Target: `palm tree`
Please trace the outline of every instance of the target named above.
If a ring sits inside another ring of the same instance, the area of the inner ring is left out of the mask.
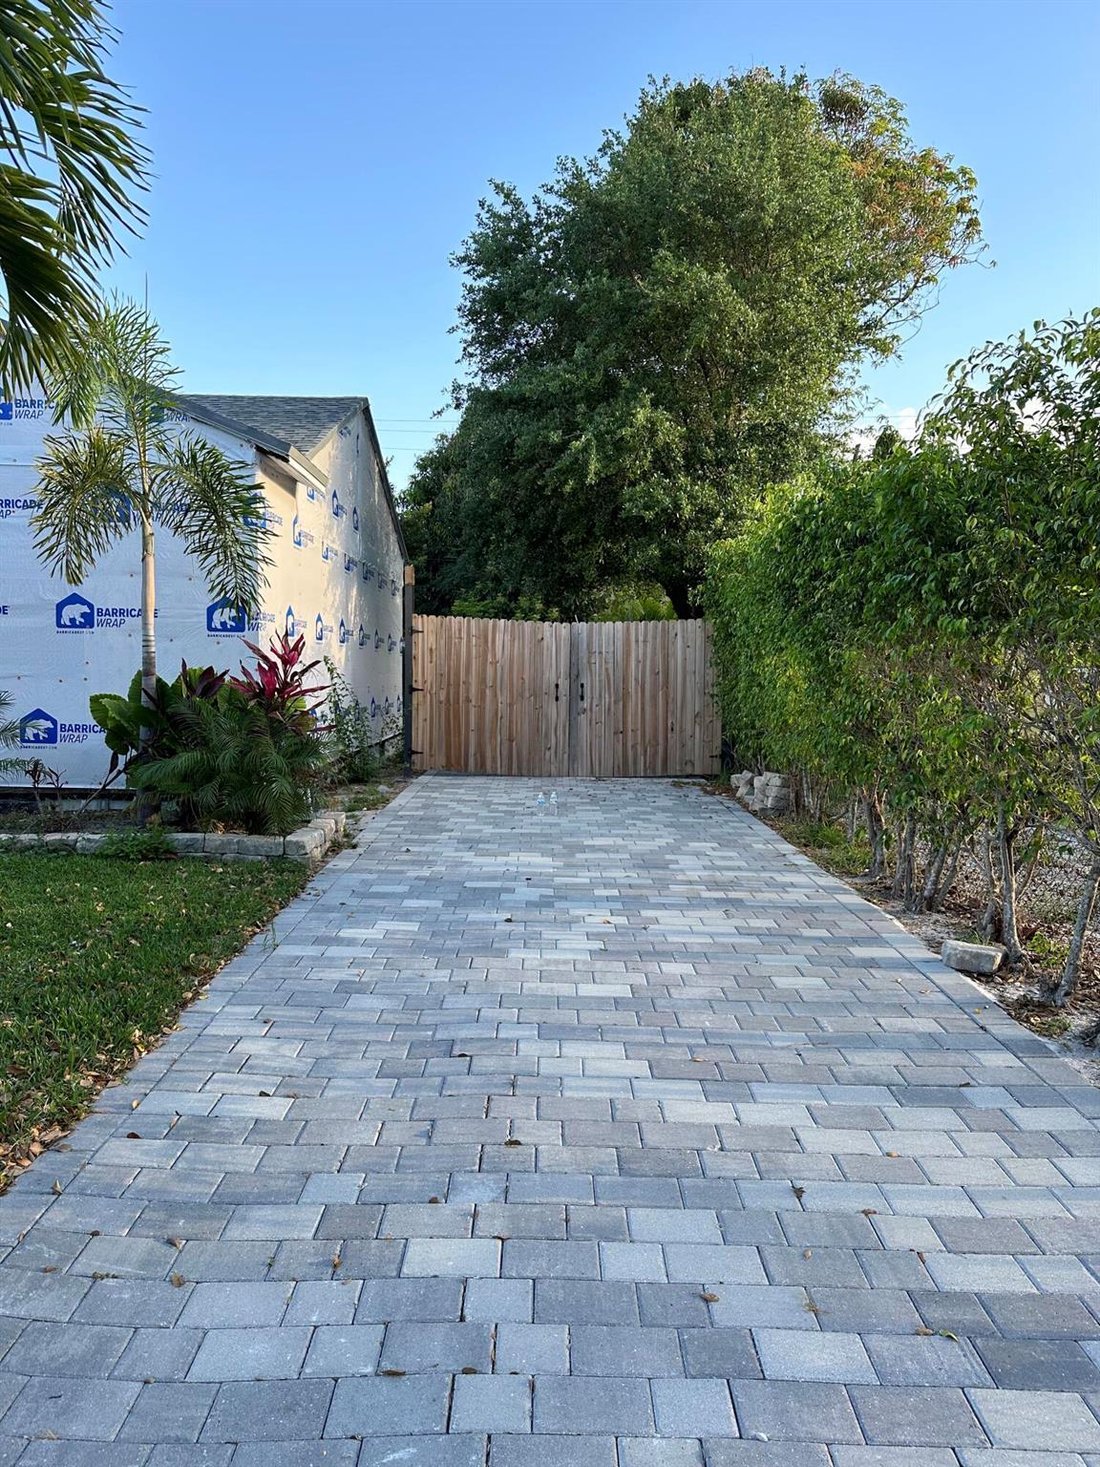
[[[145,213],[132,197],[147,186],[149,155],[134,139],[141,113],[103,70],[104,55],[114,36],[98,0],[4,0],[0,8],[0,318],[0,395],[8,397],[56,367],[65,338],[94,308],[93,280],[96,267],[111,257],[119,234],[140,225]]]
[[[247,465],[231,461],[221,450],[179,426],[172,396],[177,374],[157,325],[144,308],[127,300],[98,303],[80,338],[63,356],[61,369],[48,384],[54,401],[68,405],[74,432],[47,438],[35,494],[41,503],[32,520],[39,559],[71,585],[79,586],[106,550],[136,529],[140,530],[142,577],[142,688],[147,702],[152,702],[156,686],[155,583],[156,529],[162,527],[179,537],[199,565],[212,594],[248,612],[256,607],[267,578],[262,491],[246,479]]]

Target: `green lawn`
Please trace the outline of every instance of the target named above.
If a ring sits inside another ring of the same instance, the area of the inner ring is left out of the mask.
[[[123,1071],[168,1028],[199,986],[305,885],[307,870],[295,863],[218,863],[195,860],[137,862],[88,856],[21,854],[0,855],[0,1187],[23,1161],[79,1118],[105,1082]]]

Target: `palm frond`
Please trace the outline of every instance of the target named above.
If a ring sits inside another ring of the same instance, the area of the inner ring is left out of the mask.
[[[271,561],[265,549],[270,533],[264,522],[264,499],[258,487],[247,480],[247,465],[230,461],[216,446],[189,435],[170,447],[164,462],[157,467],[154,479],[155,509],[158,520],[178,535],[198,562],[212,593],[246,609],[254,609],[259,603]]]
[[[140,437],[161,452],[170,438],[165,429],[178,374],[171,364],[170,349],[157,324],[144,306],[116,295],[109,300],[96,300],[80,330],[73,333],[54,370],[48,374],[48,388],[57,413],[68,415],[76,429],[90,426],[97,417],[114,431]]]
[[[7,156],[0,182],[0,307],[7,320],[0,342],[0,386],[6,394],[59,365],[68,334],[91,314],[94,269],[112,255],[120,236],[139,227],[145,215],[136,197],[148,184],[149,153],[135,140],[142,114],[104,70],[105,51],[114,37],[98,0],[6,0],[0,11],[0,150]],[[42,306],[52,300],[58,308],[48,313]]]
[[[41,505],[32,518],[37,555],[54,574],[61,574],[70,585],[80,585],[101,555],[133,527],[134,518],[128,497],[132,468],[125,438],[100,428],[91,428],[87,433],[63,438],[47,438],[36,492]]]

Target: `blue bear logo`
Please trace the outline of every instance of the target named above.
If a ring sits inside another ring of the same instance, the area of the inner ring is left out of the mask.
[[[94,630],[96,613],[94,603],[75,592],[55,603],[55,625],[58,630]]]
[[[19,738],[21,746],[28,747],[50,746],[58,744],[59,730],[58,720],[41,708],[35,708],[21,718],[19,724]]]

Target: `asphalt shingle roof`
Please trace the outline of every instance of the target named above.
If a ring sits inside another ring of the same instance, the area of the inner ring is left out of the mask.
[[[239,395],[210,395],[180,394],[179,402],[210,412],[231,422],[278,439],[309,456],[336,427],[365,400],[360,397],[294,397]]]

